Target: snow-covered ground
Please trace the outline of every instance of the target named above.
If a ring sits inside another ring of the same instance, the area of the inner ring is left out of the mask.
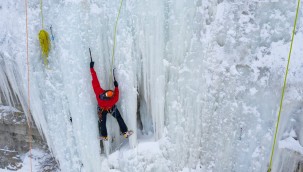
[[[126,123],[136,133],[126,141],[119,134],[117,122],[109,116],[107,124],[109,135],[115,141],[107,143],[105,152],[111,152],[108,156],[100,155],[101,150],[98,138],[96,107],[95,96],[92,89],[89,68],[90,61],[88,48],[91,48],[96,70],[102,87],[106,89],[114,88],[109,80],[114,26],[120,0],[65,0],[43,1],[45,28],[50,34],[50,25],[54,36],[47,69],[43,64],[37,35],[41,27],[40,0],[29,1],[29,54],[31,111],[38,128],[43,132],[51,150],[60,163],[61,172],[78,171],[80,167],[82,172],[109,171],[202,171],[209,172],[234,171],[238,172],[247,171],[259,172],[267,170],[285,69],[297,2],[288,0],[272,1],[222,0],[195,0],[191,1],[181,0],[125,0],[123,4],[117,32],[117,45],[115,57],[116,77],[119,83],[120,95],[118,106]],[[25,6],[23,2],[7,0],[1,0],[0,6],[0,88],[7,102],[14,103],[9,97],[17,95],[27,113],[27,76],[25,22]],[[274,160],[273,171],[279,171],[285,148],[290,144],[295,148],[301,148],[303,144],[302,110],[303,94],[302,84],[303,66],[302,56],[303,52],[302,11],[300,12],[292,55],[278,139]],[[297,141],[287,139],[295,132]],[[10,85],[15,92],[9,90]],[[293,169],[293,164],[287,169]]]

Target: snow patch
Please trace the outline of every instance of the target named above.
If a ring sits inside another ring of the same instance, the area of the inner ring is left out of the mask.
[[[300,141],[296,140],[292,137],[289,137],[283,140],[279,141],[279,148],[281,149],[285,148],[283,149],[289,149],[299,153],[303,156],[303,148],[299,142]]]

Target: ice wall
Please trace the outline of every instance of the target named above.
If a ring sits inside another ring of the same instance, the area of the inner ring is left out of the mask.
[[[139,143],[141,135],[152,133],[154,141],[158,142],[160,151],[156,155],[140,154],[140,148],[135,148],[133,156],[127,157],[128,161],[137,163],[124,164],[125,169],[138,169],[148,162],[138,161],[141,157],[165,159],[167,163],[156,161],[151,162],[171,171],[180,171],[186,168],[207,171],[266,171],[272,140],[290,41],[296,2],[283,1],[271,2],[221,0],[217,1],[153,0],[124,0],[117,32],[117,46],[115,58],[116,76],[119,83],[121,97],[118,106],[129,128],[134,130],[136,134],[130,138],[130,147],[134,148]],[[52,25],[54,38],[50,55],[48,69],[42,65],[37,34],[41,28],[38,0],[29,2],[29,34],[31,109],[35,122],[44,134],[49,145],[59,162],[62,171],[100,171],[104,157],[100,157],[95,99],[90,82],[88,47],[91,47],[96,70],[102,87],[109,89],[114,86],[109,81],[114,24],[119,6],[119,0],[109,1],[84,0],[80,1],[65,0],[45,1],[43,6],[46,30]],[[13,94],[17,95],[25,109],[27,96],[27,88],[25,36],[25,8],[23,3],[4,0],[1,4],[0,13],[1,21],[0,46],[0,87],[7,100]],[[279,139],[288,137],[291,130],[295,131],[298,140],[302,145],[302,131],[300,114],[302,106],[302,66],[300,40],[303,40],[300,14],[298,29],[294,46],[280,130]],[[109,144],[108,151],[113,152],[122,141],[115,118],[108,117],[108,131],[114,142]],[[273,171],[278,170],[279,155],[284,153],[277,148]],[[9,82],[15,93],[9,92]]]

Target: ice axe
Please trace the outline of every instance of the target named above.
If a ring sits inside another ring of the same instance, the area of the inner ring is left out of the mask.
[[[115,67],[113,70],[113,75],[114,81],[116,81],[115,76]]]
[[[90,57],[92,63],[92,57],[90,47],[89,49]]]

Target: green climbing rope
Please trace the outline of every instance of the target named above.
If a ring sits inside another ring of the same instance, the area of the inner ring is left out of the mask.
[[[44,1],[40,0],[40,4],[41,18],[42,28],[39,33],[38,35],[41,49],[42,55],[42,57],[44,61],[44,65],[47,66],[48,66],[48,57],[51,46],[48,32],[45,30],[44,29],[44,24],[43,7],[43,2]]]
[[[42,24],[42,29],[44,29],[44,22],[43,11],[42,4],[43,4],[42,0],[40,0],[40,7],[42,22],[41,20]]]
[[[110,81],[114,81],[113,80],[113,69],[115,57],[116,40],[117,27],[120,14],[123,2],[123,0],[121,0],[120,3],[120,5],[118,13],[115,24],[114,33],[114,41],[112,51],[112,61],[110,73],[110,78],[112,79],[108,82],[110,83]]]
[[[297,6],[295,19],[293,29],[291,43],[289,52],[288,56],[288,60],[285,74],[284,78],[284,82],[282,90],[282,94],[280,102],[279,112],[278,113],[278,117],[275,130],[274,139],[271,152],[270,161],[270,163],[267,172],[271,172],[272,168],[273,159],[275,148],[277,136],[279,125],[281,114],[283,102],[285,92],[286,84],[288,73],[288,72],[290,61],[291,54],[294,40],[296,26],[297,22],[298,14],[299,14],[300,0],[298,0],[298,2]]]

